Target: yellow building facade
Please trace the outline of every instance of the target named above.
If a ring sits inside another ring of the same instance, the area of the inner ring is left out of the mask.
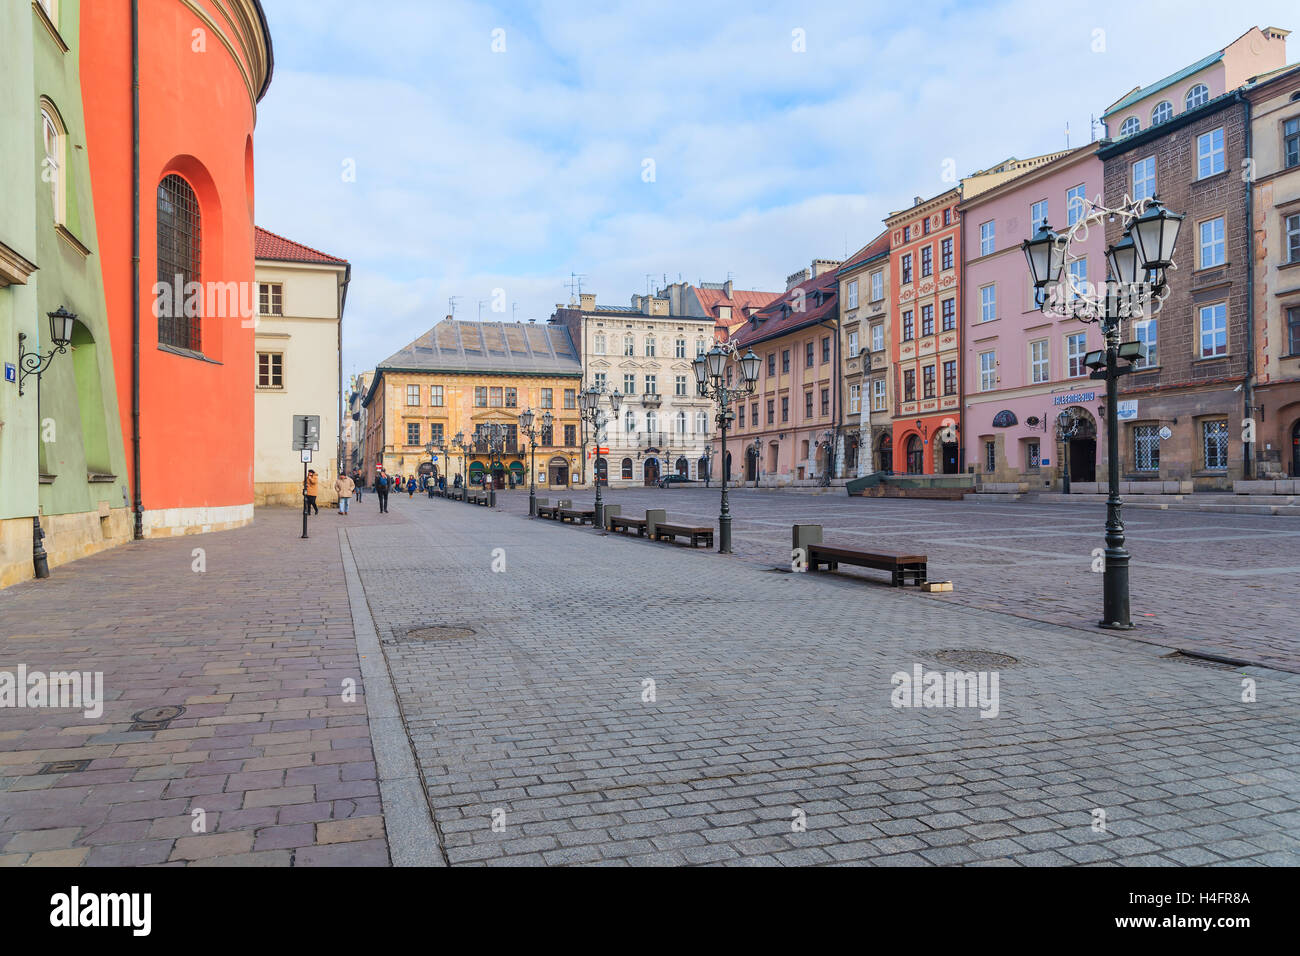
[[[381,462],[390,476],[418,475],[422,464],[438,475],[477,484],[491,475],[498,487],[527,487],[529,470],[535,461],[537,488],[556,490],[582,485],[586,477],[584,436],[577,398],[582,379],[581,361],[564,326],[497,322],[458,321],[448,318],[377,366],[364,401],[366,427],[363,472],[369,484]],[[536,447],[533,451],[518,425],[519,414],[530,407],[535,412]],[[485,442],[473,440],[487,425],[501,425],[503,440],[495,456]],[[549,410],[554,421],[549,431],[542,429],[541,418]],[[462,434],[466,448],[455,445],[455,435]]]

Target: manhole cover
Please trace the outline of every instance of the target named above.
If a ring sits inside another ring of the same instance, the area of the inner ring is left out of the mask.
[[[965,649],[944,649],[931,653],[932,657],[940,662],[967,670],[994,670],[1010,667],[1020,663],[1018,659],[1011,656],[983,650]]]
[[[398,640],[415,641],[448,640],[465,638],[475,636],[477,632],[473,628],[462,626],[427,626],[407,630],[404,635],[400,636]]]
[[[1167,655],[1163,655],[1161,659],[1171,661],[1178,662],[1211,669],[1226,671],[1232,671],[1247,665],[1243,662],[1234,662],[1227,659],[1221,659],[1178,651]]]
[[[166,729],[170,722],[184,713],[185,707],[178,705],[163,705],[142,710],[132,715],[133,722],[129,729],[133,732],[148,732]]]

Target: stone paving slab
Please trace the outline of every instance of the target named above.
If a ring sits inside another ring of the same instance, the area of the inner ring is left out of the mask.
[[[345,518],[326,510],[312,520],[309,540],[300,539],[301,514],[287,509],[261,509],[253,526],[235,531],[138,542],[57,568],[48,580],[17,585],[0,593],[0,669],[102,671],[105,704],[98,720],[69,709],[0,709],[0,865],[389,865],[364,689],[339,549],[338,527],[380,522],[372,507]],[[181,705],[185,712],[160,730],[132,731],[132,714],[161,705]],[[82,770],[43,772],[54,761],[88,761]],[[355,682],[355,698],[344,700],[344,681]],[[199,548],[206,570],[195,571]],[[203,831],[194,831],[201,809]]]
[[[971,500],[957,502],[849,497],[842,492],[820,495],[731,489],[735,557],[761,568],[789,564],[791,524],[823,524],[826,542],[893,548],[922,548],[928,555],[931,578],[954,581],[953,593],[923,598],[988,609],[1074,627],[1091,628],[1101,616],[1102,575],[1091,572],[1093,550],[1104,546],[1105,505]],[[1124,510],[1131,564],[1133,639],[1300,673],[1300,632],[1295,623],[1295,597],[1300,576],[1300,519],[1280,516],[1206,514],[1131,508]],[[695,486],[671,489],[607,488],[606,499],[622,505],[624,514],[639,516],[648,508],[665,508],[671,518],[717,527],[719,489]],[[527,515],[527,493],[517,491],[497,493],[500,510]],[[574,504],[586,506],[593,492],[574,491]]]
[[[1300,863],[1300,684],[1289,673],[1211,669],[1163,660],[1164,648],[834,577],[764,571],[756,561],[624,539],[435,499],[404,508],[400,524],[352,527],[348,536],[449,860],[453,865],[742,864],[787,865],[1219,865]],[[892,707],[893,674],[952,669],[940,651],[973,649],[1011,656],[1015,662],[997,667],[998,715],[984,719],[977,708]],[[686,513],[684,495],[668,505],[671,514]],[[1256,700],[1242,701],[1250,680]]]

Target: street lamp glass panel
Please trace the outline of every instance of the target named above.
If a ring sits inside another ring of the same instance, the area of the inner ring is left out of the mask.
[[[534,414],[530,407],[519,414],[519,423],[522,431],[527,432],[531,430],[534,419]]]
[[[546,411],[543,415],[541,420],[543,429],[550,430],[553,424],[554,417],[550,411]]]
[[[1041,289],[1054,282],[1059,275],[1063,254],[1057,250],[1056,234],[1044,223],[1039,228],[1033,238],[1023,241],[1021,246],[1026,258],[1034,286]]]
[[[1143,268],[1151,270],[1164,268],[1171,264],[1183,216],[1171,213],[1157,201],[1151,205],[1144,214],[1135,221],[1130,228]]]
[[[621,405],[623,395],[617,389],[610,394],[610,402],[613,413],[617,415]]]
[[[740,361],[743,381],[748,385],[752,385],[758,378],[761,361],[759,357],[750,348]]]
[[[700,353],[692,362],[692,367],[695,374],[697,385],[702,389],[704,385],[707,377],[707,365],[704,355]]]
[[[724,373],[726,354],[720,347],[716,346],[709,351],[706,358],[709,377],[715,380],[720,380]]]
[[[1106,254],[1111,272],[1116,281],[1125,286],[1134,284],[1139,281],[1140,264],[1140,253],[1132,235],[1128,234],[1113,246],[1108,249]]]
[[[61,305],[58,310],[47,314],[50,321],[51,339],[54,345],[60,348],[66,347],[71,341],[73,325],[77,315],[68,311]]]

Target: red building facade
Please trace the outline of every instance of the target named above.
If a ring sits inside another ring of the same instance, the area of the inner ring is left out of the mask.
[[[918,200],[911,208],[893,214],[885,220],[891,239],[890,353],[895,399],[892,432],[892,465],[895,472],[914,474],[955,474],[962,470],[960,450],[961,384],[961,315],[960,276],[962,260],[961,231],[956,207],[962,196],[956,188],[928,200]]]
[[[127,2],[86,3],[81,6],[81,68],[87,145],[113,355],[137,536],[217,530],[251,522],[253,512],[253,338],[255,325],[253,136],[257,105],[270,84],[273,48],[259,0],[139,0],[137,20]],[[138,53],[138,108],[134,98],[133,53]]]

